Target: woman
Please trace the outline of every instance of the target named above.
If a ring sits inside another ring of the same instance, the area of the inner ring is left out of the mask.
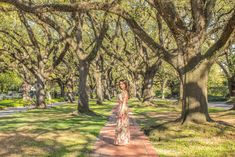
[[[115,137],[114,144],[117,145],[125,145],[129,143],[130,141],[130,135],[129,124],[128,109],[127,102],[129,97],[128,90],[128,83],[124,80],[120,80],[119,82],[119,86],[121,90],[121,92],[118,96],[118,100],[119,104],[117,114],[117,121],[115,131]]]

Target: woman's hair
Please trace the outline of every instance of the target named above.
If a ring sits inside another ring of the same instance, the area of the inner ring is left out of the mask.
[[[119,81],[119,86],[121,81],[122,82],[125,84],[126,90],[128,94],[128,98],[129,96],[129,84],[127,80],[122,79],[120,80]]]

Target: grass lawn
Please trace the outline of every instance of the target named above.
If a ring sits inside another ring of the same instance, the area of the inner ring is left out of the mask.
[[[224,157],[228,156],[230,157],[235,156],[235,111],[226,111],[221,108],[210,108],[209,111],[212,118],[217,122],[202,124],[186,124],[182,125],[178,123],[172,121],[176,119],[180,114],[180,107],[169,101],[156,101],[151,105],[141,104],[135,100],[130,100],[129,104],[136,118],[142,129],[149,137],[156,150],[161,157],[167,156],[170,157],[176,156],[191,157]]]
[[[46,99],[46,103],[49,104],[58,102],[62,102],[65,101],[63,97],[59,98],[54,98],[50,100]]]
[[[100,130],[107,121],[115,102],[105,102],[104,105],[97,105],[94,101],[90,101],[90,108],[98,115],[92,116],[83,114],[79,115],[72,115],[73,111],[76,110],[76,104],[67,104],[47,109],[34,109],[27,112],[19,113],[6,117],[0,118],[0,156],[12,156],[16,157],[21,156],[29,157],[34,156],[45,157],[43,156],[60,157],[69,157],[86,156],[92,150],[92,146],[96,140]],[[197,157],[204,156],[217,157],[234,156],[235,148],[235,111],[226,111],[221,108],[210,108],[210,115],[217,122],[204,124],[193,124],[181,125],[172,121],[178,117],[181,109],[169,101],[156,101],[151,105],[139,103],[137,100],[131,99],[129,105],[142,129],[149,137],[156,150],[160,156],[169,156]]]
[[[4,117],[0,118],[0,156],[15,156],[13,157],[23,156],[27,157],[36,156],[71,157],[82,156],[86,156],[91,149],[93,144],[98,136],[100,130],[104,125],[107,121],[110,114],[111,114],[111,110],[115,103],[109,102],[105,102],[104,105],[98,105],[93,101],[90,102],[90,107],[97,115],[93,116],[85,115],[73,115],[72,112],[76,110],[76,104],[68,104],[55,107],[48,109],[38,109],[30,110],[27,112],[19,113],[12,115],[8,117]]]
[[[0,110],[3,109],[7,108],[8,107],[20,107],[26,105],[30,105],[31,103],[32,102],[24,101],[22,100],[24,99],[7,99],[3,100],[0,100]]]
[[[0,110],[5,109],[9,107],[20,107],[29,105],[33,103],[34,102],[28,101],[23,101],[23,99],[7,99],[3,100],[0,100]],[[65,101],[64,100],[63,98],[55,98],[53,99],[49,100],[51,101],[47,100],[46,99],[46,103],[49,104],[57,102]]]

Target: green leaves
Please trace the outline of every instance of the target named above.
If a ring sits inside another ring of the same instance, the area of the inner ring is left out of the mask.
[[[16,73],[11,71],[8,71],[4,73],[0,73],[0,92],[6,92],[11,90],[16,91],[18,91],[22,84],[22,80]]]

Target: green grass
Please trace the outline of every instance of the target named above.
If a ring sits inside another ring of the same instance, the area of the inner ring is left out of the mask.
[[[33,103],[34,102],[29,101],[25,101],[22,99],[6,99],[4,100],[0,100],[0,110],[7,109],[5,108],[12,107],[20,107],[29,105]],[[49,104],[57,102],[61,102],[65,100],[62,98],[53,98],[55,99],[51,99],[50,102],[47,98],[46,103]]]
[[[162,157],[166,156],[171,157],[175,156],[192,157],[218,157],[235,156],[235,111],[226,111],[221,108],[210,108],[209,111],[212,118],[217,122],[202,124],[196,124],[190,123],[182,125],[176,122],[172,122],[180,115],[180,107],[173,103],[159,101],[152,102],[151,105],[146,104],[142,104],[135,100],[131,100],[129,104],[136,118],[142,129],[149,138],[154,146],[158,154]]]
[[[18,107],[26,105],[28,105],[32,102],[26,101],[21,100],[23,99],[7,99],[5,100],[0,100],[0,110],[3,109],[7,108],[8,107]]]
[[[65,101],[64,98],[60,97],[62,98],[54,98],[50,100],[46,99],[46,103],[49,104],[58,102],[62,102]]]
[[[0,156],[42,156],[65,157],[86,156],[91,149],[98,135],[100,130],[104,125],[107,121],[110,114],[111,114],[111,110],[115,103],[109,102],[105,102],[104,105],[97,105],[94,101],[90,102],[90,107],[97,115],[90,116],[85,114],[77,115],[72,114],[76,109],[76,104],[68,104],[55,107],[48,109],[37,109],[31,110],[27,112],[19,113],[12,115],[8,117],[4,117],[0,118]]]
[[[115,103],[106,101],[103,105],[97,105],[94,100],[90,102],[90,108],[98,115],[92,116],[83,114],[79,115],[72,114],[76,109],[76,104],[68,104],[48,109],[34,109],[23,113],[19,113],[6,117],[0,118],[0,156],[38,156],[65,157],[86,156],[93,149],[92,147],[101,129],[107,121],[108,118]],[[235,148],[235,131],[234,127],[235,121],[235,111],[226,111],[221,108],[210,108],[209,111],[212,118],[217,121],[224,121],[219,123],[193,124],[181,125],[172,121],[179,116],[181,107],[174,104],[170,101],[165,100],[161,101],[154,101],[149,104],[142,104],[132,98],[128,103],[142,129],[149,138],[160,156],[164,156],[207,157],[234,156]]]

